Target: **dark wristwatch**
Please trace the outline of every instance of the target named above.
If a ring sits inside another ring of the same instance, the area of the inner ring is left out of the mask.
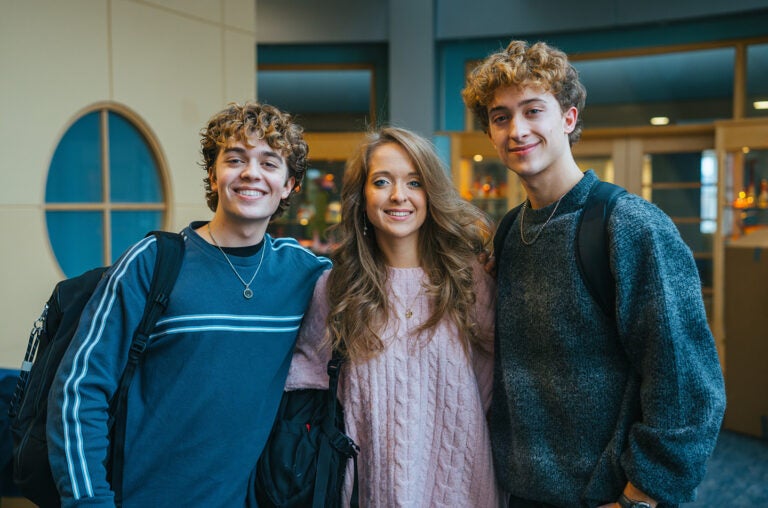
[[[621,508],[651,508],[651,504],[641,501],[632,500],[628,498],[622,493],[618,499],[618,503]]]

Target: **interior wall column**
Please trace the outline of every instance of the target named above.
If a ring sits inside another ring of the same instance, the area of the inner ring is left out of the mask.
[[[434,6],[434,0],[389,0],[389,82],[390,120],[392,124],[413,130],[428,138],[432,136],[435,130],[436,107],[435,88]]]

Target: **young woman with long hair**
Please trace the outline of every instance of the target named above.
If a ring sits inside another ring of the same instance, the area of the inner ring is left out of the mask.
[[[369,507],[415,506],[494,507],[500,502],[495,483],[485,412],[490,404],[495,284],[476,259],[492,237],[492,227],[485,213],[459,197],[431,143],[410,131],[390,127],[371,133],[347,165],[342,186],[342,220],[332,231],[338,244],[333,253],[334,267],[319,279],[297,343],[286,389],[327,388],[326,364],[334,347],[345,357],[340,383],[340,400],[345,409],[345,430],[359,446],[358,471],[359,505]],[[354,475],[348,471],[344,498],[348,504]]]

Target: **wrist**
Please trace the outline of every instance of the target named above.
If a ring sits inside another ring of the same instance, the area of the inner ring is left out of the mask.
[[[645,501],[638,500],[629,498],[623,492],[619,497],[617,501],[621,508],[654,508],[651,504]]]

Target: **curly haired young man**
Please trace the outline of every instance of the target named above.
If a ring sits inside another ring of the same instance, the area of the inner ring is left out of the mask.
[[[581,172],[570,149],[579,138],[586,91],[564,53],[546,44],[512,41],[505,49],[489,56],[474,69],[462,94],[466,105],[477,115],[505,166],[520,179],[527,195],[506,237],[503,260],[497,267],[497,306],[494,390],[489,418],[496,473],[501,487],[510,493],[511,507],[640,507],[671,506],[693,500],[718,434],[725,404],[722,371],[703,307],[699,277],[693,257],[671,220],[660,209],[639,197],[628,193],[619,197],[607,226],[611,274],[615,280],[615,313],[607,316],[589,293],[578,271],[574,245],[578,221],[591,188],[599,182],[593,171]]]

